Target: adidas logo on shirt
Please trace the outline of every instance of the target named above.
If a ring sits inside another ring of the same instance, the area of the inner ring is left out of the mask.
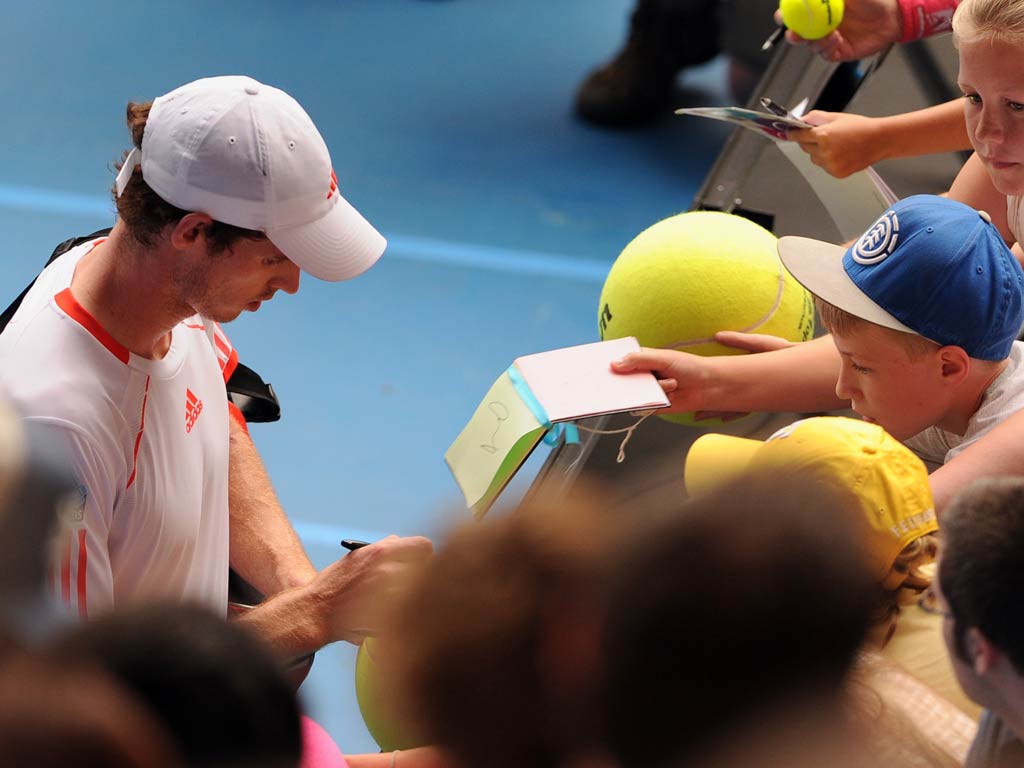
[[[185,421],[186,433],[190,433],[203,409],[203,403],[190,389],[186,389]]]

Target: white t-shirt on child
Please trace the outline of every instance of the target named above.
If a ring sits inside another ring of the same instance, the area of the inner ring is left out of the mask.
[[[967,429],[962,436],[933,426],[905,441],[905,445],[921,458],[931,472],[950,460],[1016,411],[1024,408],[1024,343],[1015,340],[1011,349],[1006,368],[989,386],[978,409],[970,419]]]

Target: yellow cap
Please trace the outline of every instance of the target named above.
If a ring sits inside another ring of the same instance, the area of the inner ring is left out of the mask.
[[[745,476],[798,478],[801,485],[813,486],[815,500],[821,498],[821,508],[845,509],[867,523],[866,548],[871,561],[871,572],[884,581],[901,550],[913,540],[938,529],[927,471],[920,459],[878,425],[846,417],[816,417],[794,422],[763,441],[718,434],[707,434],[694,442],[687,457],[683,478],[690,497],[703,496]]]

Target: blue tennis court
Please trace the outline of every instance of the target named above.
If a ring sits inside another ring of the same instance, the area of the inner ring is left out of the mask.
[[[283,421],[252,428],[275,485],[315,563],[321,566],[341,555],[340,538],[375,538],[388,533],[438,535],[466,512],[442,456],[494,379],[519,355],[597,340],[597,298],[608,267],[625,243],[654,221],[687,208],[728,132],[710,121],[668,120],[650,129],[621,133],[599,130],[573,119],[570,103],[583,74],[618,48],[631,4],[628,0],[519,0],[515,3],[462,0],[252,0],[71,3],[41,0],[6,8],[2,90],[6,111],[0,153],[0,222],[7,242],[1,257],[5,304],[33,277],[57,242],[110,224],[113,163],[129,145],[123,117],[127,100],[146,100],[203,75],[244,73],[290,92],[313,117],[329,145],[343,194],[390,239],[389,252],[369,274],[340,286],[305,278],[298,296],[284,296],[226,328],[244,361],[272,382],[283,403]],[[353,693],[353,646],[337,646],[321,652],[303,691],[306,704],[347,752],[376,750],[359,717]],[[682,84],[691,105],[726,103],[723,64],[716,61],[686,73]]]

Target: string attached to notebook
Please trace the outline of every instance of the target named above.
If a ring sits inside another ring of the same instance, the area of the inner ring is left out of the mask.
[[[656,413],[658,409],[651,409],[643,411],[632,411],[630,415],[639,416],[639,419],[632,425],[619,429],[607,430],[595,429],[577,425],[578,430],[593,434],[610,435],[625,433],[625,436],[620,444],[616,462],[621,464],[625,459],[625,448],[632,436],[635,430],[648,418]]]

